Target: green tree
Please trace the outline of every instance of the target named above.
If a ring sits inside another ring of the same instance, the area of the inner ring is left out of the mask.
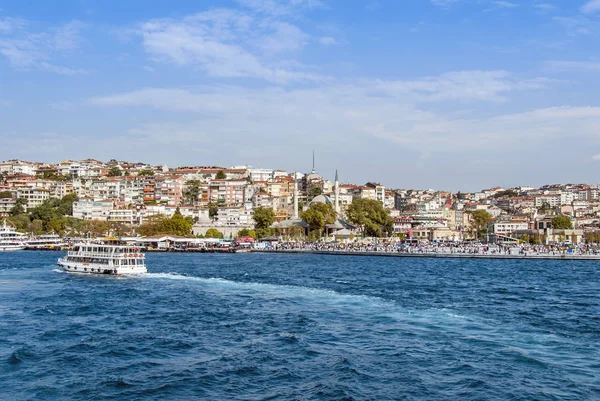
[[[26,207],[28,203],[26,199],[24,198],[17,198],[16,201],[15,205],[10,209],[9,214],[11,216],[15,216],[20,215],[25,213],[25,207]]]
[[[209,216],[210,218],[214,218],[217,215],[219,206],[218,207],[218,203],[214,202],[209,202],[208,207],[209,212]]]
[[[39,235],[43,234],[44,230],[43,223],[41,220],[37,219],[32,221],[31,221],[29,225],[28,226],[27,231],[31,232],[34,235]]]
[[[541,212],[545,212],[553,210],[552,209],[551,205],[547,202],[545,202],[547,201],[543,202],[540,208],[537,209]]]
[[[588,243],[600,243],[600,232],[594,231],[595,232],[590,232],[585,235],[585,242]]]
[[[122,176],[122,172],[120,168],[116,166],[112,167],[111,167],[107,175],[109,177],[115,177]]]
[[[222,238],[224,237],[222,233],[215,228],[209,228],[206,233],[205,236],[205,238]]]
[[[109,222],[109,231],[112,236],[119,238],[130,233],[130,231],[129,227],[125,224],[121,222]]]
[[[37,175],[38,178],[50,180],[55,181],[67,181],[71,177],[51,171],[47,171]]]
[[[60,204],[57,206],[58,212],[58,213],[64,216],[71,216],[73,213],[73,203],[77,201],[78,201],[78,196],[74,193],[66,195],[60,200]]]
[[[352,223],[356,225],[361,229],[363,236],[371,236],[375,237],[388,236],[392,235],[394,220],[380,202],[376,200],[370,199],[356,198],[348,208],[347,213],[348,220]]]
[[[14,226],[18,231],[22,232],[26,232],[29,226],[30,222],[29,217],[25,214],[18,214],[7,219],[7,222]]]
[[[183,217],[180,212],[176,211],[174,215],[170,218],[159,215],[149,217],[139,228],[139,233],[144,236],[161,235],[166,234],[184,236],[190,235],[193,227],[193,219],[190,217]]]
[[[573,226],[571,218],[567,216],[561,215],[563,216],[557,216],[552,219],[552,228],[555,229],[573,229]]]
[[[516,191],[512,189],[507,190],[501,191],[493,195],[492,198],[496,198],[495,199],[503,197],[515,197],[519,196],[519,193]]]
[[[0,199],[4,199],[11,198],[13,197],[11,192],[9,191],[4,191],[0,192]]]
[[[237,235],[239,237],[251,237],[255,239],[257,239],[257,234],[255,230],[243,229],[239,231]]]
[[[84,229],[84,235],[90,234],[95,237],[103,236],[107,234],[110,228],[108,222],[99,220],[90,220],[86,222]]]
[[[136,174],[139,176],[154,176],[155,174],[153,170],[149,169],[142,169]]]
[[[188,204],[197,205],[201,192],[200,188],[201,184],[199,180],[190,180],[186,182],[186,189],[184,192],[184,198]]]
[[[159,227],[160,234],[169,234],[182,236],[186,236],[190,235],[192,230],[193,224],[193,219],[190,217],[183,217],[179,211],[177,210],[174,215],[170,218],[164,219],[161,223]]]
[[[314,231],[317,231],[322,234],[327,224],[332,224],[335,222],[337,215],[331,204],[321,203],[313,203],[306,211],[302,212],[300,217],[308,224],[310,230],[309,234]]]
[[[476,210],[471,213],[471,226],[478,239],[481,234],[487,233],[487,228],[492,221],[493,217],[490,213],[484,210]]]
[[[274,229],[269,227],[270,228],[257,228],[256,231],[257,238],[264,238],[271,237],[275,235],[275,231]]]
[[[61,235],[64,233],[64,229],[66,225],[66,220],[60,217],[55,217],[51,219],[50,219],[46,225],[46,231],[50,232],[54,232]]]
[[[64,218],[65,220],[65,234],[72,236],[85,236],[87,232],[87,222],[83,220],[68,216]]]
[[[255,228],[258,230],[262,230],[267,229],[274,223],[275,219],[275,214],[273,210],[274,209],[262,207],[256,207],[254,211],[253,217],[255,222]]]
[[[227,178],[226,174],[223,170],[219,170],[217,173],[215,178],[220,180],[225,179]]]

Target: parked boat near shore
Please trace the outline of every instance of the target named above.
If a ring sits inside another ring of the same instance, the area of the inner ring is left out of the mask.
[[[22,250],[26,248],[25,239],[25,235],[16,231],[14,227],[8,225],[5,220],[0,228],[0,252],[15,251]]]
[[[33,237],[31,237],[26,241],[26,245],[27,249],[36,250],[60,250],[68,246],[68,244],[63,238],[56,234],[52,233]]]

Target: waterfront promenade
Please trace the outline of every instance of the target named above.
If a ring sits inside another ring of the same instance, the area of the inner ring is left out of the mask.
[[[600,260],[600,255],[586,254],[538,254],[534,253],[528,254],[490,254],[485,253],[481,254],[475,253],[431,253],[427,252],[421,253],[410,253],[377,251],[355,251],[333,250],[328,251],[293,249],[265,249],[263,250],[253,250],[253,252],[274,253],[309,254],[334,255],[351,256],[371,256],[394,257],[417,258],[457,258],[480,259],[535,259],[558,260]]]
[[[481,246],[477,247],[410,247],[402,248],[390,245],[384,246],[374,246],[376,245],[354,247],[320,246],[313,244],[284,244],[268,248],[252,250],[256,252],[304,254],[336,255],[345,256],[371,256],[417,258],[455,258],[478,259],[521,259],[554,260],[600,260],[600,254],[598,250],[585,247],[574,247],[569,251],[565,249],[556,249],[552,247],[498,247]]]

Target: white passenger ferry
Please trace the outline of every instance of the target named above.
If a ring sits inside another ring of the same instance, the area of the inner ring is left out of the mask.
[[[26,241],[27,249],[60,249],[69,245],[60,236],[54,233],[31,237]]]
[[[74,246],[74,250],[68,252],[64,258],[59,258],[57,264],[68,272],[95,274],[107,274],[112,275],[135,274],[147,273],[145,262],[145,255],[139,252],[138,248],[129,246],[109,245],[89,243],[82,243]]]
[[[26,248],[25,239],[25,235],[16,231],[14,227],[8,226],[5,220],[0,228],[0,251],[13,251],[22,250]]]

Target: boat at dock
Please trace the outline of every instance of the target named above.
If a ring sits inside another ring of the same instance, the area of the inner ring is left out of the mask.
[[[25,234],[20,233],[16,231],[14,227],[8,225],[6,219],[0,227],[0,252],[24,250],[26,247],[25,238]]]
[[[120,275],[133,274],[140,274],[147,273],[144,254],[140,252],[138,248],[129,246],[113,245],[90,243],[81,243],[75,245],[72,251],[68,251],[66,256],[58,259],[57,264],[67,272],[73,273],[94,274]]]
[[[32,250],[59,250],[63,249],[68,246],[67,242],[57,234],[53,233],[32,237],[30,237],[26,242],[26,248]]]

